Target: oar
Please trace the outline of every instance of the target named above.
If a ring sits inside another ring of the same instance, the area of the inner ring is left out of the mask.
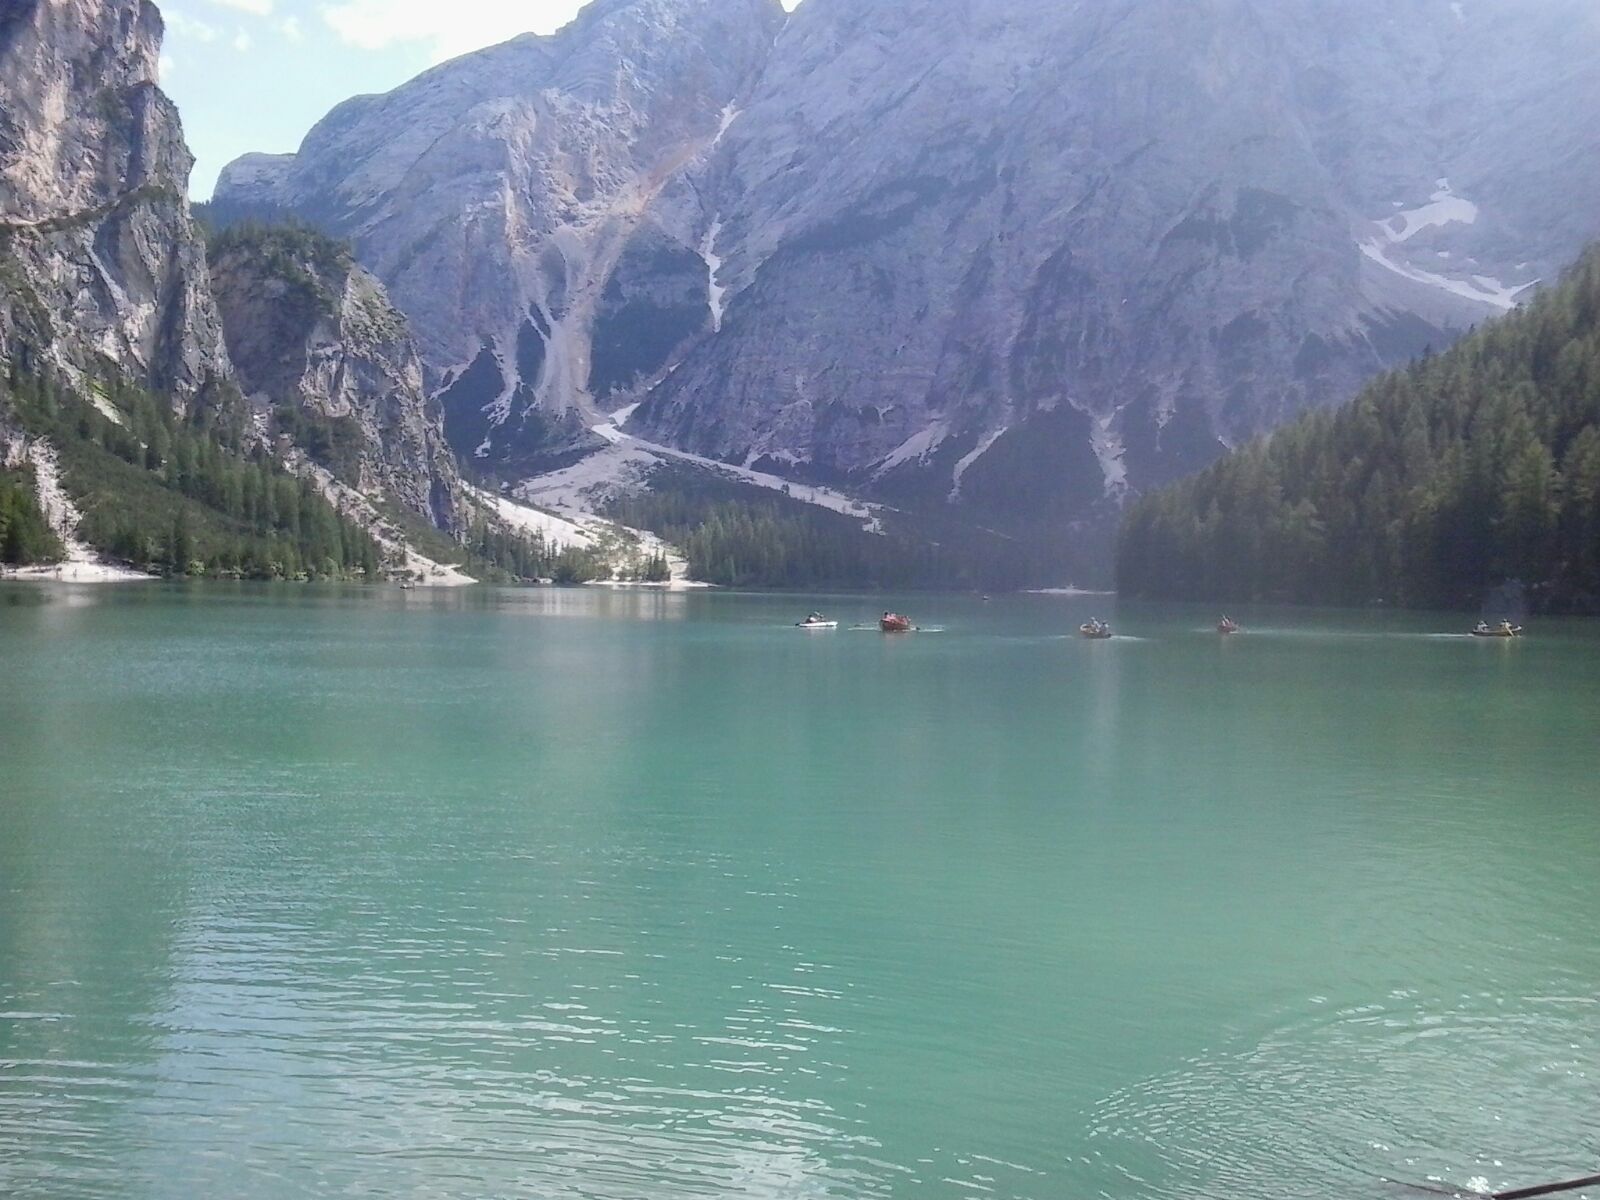
[[[1494,1193],[1495,1200],[1527,1200],[1531,1198],[1577,1190],[1592,1186],[1600,1186],[1600,1173],[1564,1182],[1503,1191]]]
[[[1600,1186],[1600,1173],[1567,1181],[1507,1190],[1487,1194],[1488,1200],[1533,1200],[1533,1198],[1579,1190],[1586,1187]],[[1388,1179],[1382,1181],[1414,1191],[1450,1197],[1463,1200],[1483,1194]]]

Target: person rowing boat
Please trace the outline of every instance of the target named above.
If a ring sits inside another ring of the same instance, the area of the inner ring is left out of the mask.
[[[1522,627],[1514,625],[1508,619],[1493,627],[1482,621],[1470,632],[1472,636],[1483,638],[1516,638],[1521,636],[1523,632]]]

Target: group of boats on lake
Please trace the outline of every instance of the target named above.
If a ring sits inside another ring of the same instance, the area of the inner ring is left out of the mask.
[[[878,628],[885,633],[906,633],[915,632],[916,628],[909,618],[897,613],[885,611],[879,621]],[[813,612],[803,621],[797,624],[798,629],[813,631],[824,631],[837,630],[840,622],[828,618],[818,612]]]
[[[907,616],[891,611],[884,611],[878,622],[878,629],[885,634],[899,634],[917,632],[918,628]],[[1095,618],[1081,625],[1078,630],[1082,637],[1089,640],[1109,640],[1115,636],[1113,629],[1107,622]],[[814,610],[804,621],[798,622],[796,628],[809,631],[829,631],[839,629],[840,623]],[[1242,631],[1241,627],[1225,615],[1217,627],[1219,633],[1228,635]]]
[[[1115,636],[1112,626],[1096,617],[1085,623],[1079,627],[1079,632],[1082,637],[1089,640],[1109,640]],[[1215,627],[1219,635],[1228,636],[1242,632],[1242,627],[1228,616],[1224,615]]]
[[[1523,635],[1523,628],[1507,619],[1496,624],[1480,621],[1470,632],[1471,636],[1481,638],[1516,638]],[[885,634],[899,634],[916,632],[918,628],[907,616],[886,610],[878,621],[878,629]],[[1110,640],[1116,635],[1108,623],[1096,617],[1079,626],[1079,635],[1086,640]],[[840,623],[814,611],[803,621],[797,624],[798,629],[813,631],[829,631],[839,629]],[[1224,613],[1216,626],[1216,632],[1224,638],[1244,632],[1242,626]]]

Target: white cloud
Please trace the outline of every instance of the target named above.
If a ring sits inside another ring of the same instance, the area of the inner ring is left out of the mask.
[[[323,5],[322,15],[327,24],[347,43],[365,50],[381,50],[400,43],[427,43],[435,58],[443,58],[493,44],[527,32],[551,32],[571,19],[582,6],[581,0],[349,0]]]
[[[242,52],[248,52],[251,48],[253,44],[253,39],[249,33],[241,29],[237,31],[232,41],[233,48],[237,51]]]
[[[175,65],[173,59],[165,53],[160,55],[158,62],[158,73],[161,78],[165,78],[171,74]]]
[[[273,12],[274,0],[207,0],[213,5],[258,16],[268,16]]]
[[[303,40],[304,34],[299,18],[293,14],[283,19],[280,25],[280,29],[283,35],[291,41],[298,42]]]
[[[188,16],[180,10],[168,8],[164,14],[166,25],[176,36],[207,42],[215,41],[219,35],[217,29],[203,21]]]
[[[321,6],[322,18],[344,42],[363,50],[382,50],[398,44],[425,43],[436,61],[491,45],[525,33],[551,33],[567,23],[585,6],[586,0],[334,0]],[[784,7],[792,11],[801,0],[782,0]],[[254,0],[231,0],[237,3],[250,3]]]

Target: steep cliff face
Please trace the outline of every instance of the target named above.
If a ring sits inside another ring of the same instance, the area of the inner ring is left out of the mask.
[[[1094,4],[1041,0],[807,0],[785,24],[767,0],[609,0],[553,39],[524,38],[441,67],[386,97],[357,99],[335,111],[291,158],[248,158],[229,170],[220,197],[242,210],[291,209],[355,237],[358,251],[414,321],[456,445],[514,473],[539,449],[583,445],[581,426],[619,432],[597,415],[644,401],[623,429],[638,438],[796,479],[839,483],[903,506],[967,507],[981,523],[1100,521],[1128,492],[1174,478],[1303,408],[1348,397],[1368,377],[1509,308],[1600,232],[1600,144],[1572,114],[1600,110],[1600,15],[1589,0],[1109,0]]]
[[[110,363],[141,382],[183,400],[228,372],[220,324],[209,294],[203,246],[190,220],[186,196],[192,160],[184,144],[177,111],[155,83],[163,21],[150,0],[12,0],[0,5],[0,354],[69,373]]]
[[[1089,5],[1042,0],[952,0],[934,12],[913,0],[807,0],[781,36],[755,94],[694,184],[718,268],[722,331],[701,341],[640,409],[633,428],[707,455],[873,487],[892,497],[959,500],[993,512],[1069,518],[1190,468],[1302,408],[1348,396],[1366,377],[1509,307],[1528,284],[1554,275],[1600,227],[1600,144],[1564,114],[1600,107],[1600,17],[1576,0],[1530,5],[1497,0],[1314,3],[1310,0],[1117,0]]]
[[[424,394],[421,362],[403,316],[396,310],[379,281],[355,264],[345,249],[322,235],[299,229],[240,230],[218,236],[212,247],[211,277],[238,383],[252,409],[256,427],[270,438],[294,445],[347,486],[374,498],[387,498],[451,532],[464,532],[470,508],[453,456],[446,443],[440,409]]]
[[[600,0],[554,37],[526,36],[436,68],[387,96],[352,99],[317,126],[294,157],[250,156],[227,169],[217,191],[220,210],[256,214],[290,211],[354,240],[360,260],[381,278],[412,323],[431,379],[441,389],[451,441],[460,451],[494,461],[582,435],[595,383],[603,390],[657,372],[685,340],[712,327],[704,262],[676,245],[628,247],[661,188],[717,141],[730,105],[756,77],[784,17],[777,0]]]

